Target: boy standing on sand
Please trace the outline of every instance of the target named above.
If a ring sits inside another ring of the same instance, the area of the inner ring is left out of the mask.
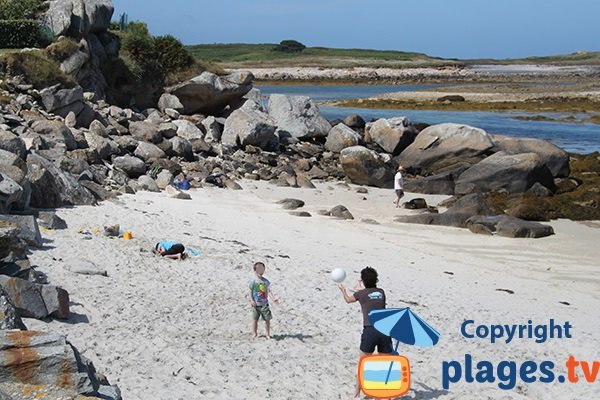
[[[251,280],[249,284],[249,290],[250,300],[253,310],[253,336],[257,338],[258,320],[262,317],[265,322],[266,334],[266,338],[270,340],[270,320],[273,318],[269,307],[268,298],[269,294],[272,298],[274,303],[278,305],[279,301],[274,295],[270,289],[270,281],[263,276],[266,268],[263,262],[256,262],[253,267],[256,277]]]

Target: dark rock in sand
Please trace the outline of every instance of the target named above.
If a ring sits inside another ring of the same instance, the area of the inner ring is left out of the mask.
[[[302,207],[306,204],[305,203],[304,201],[297,199],[287,198],[276,202],[279,204],[281,204],[283,209],[294,210]]]
[[[403,207],[406,209],[414,209],[412,210],[421,209],[427,209],[428,207],[426,200],[423,198],[415,198],[403,203]]]
[[[303,211],[292,211],[288,213],[291,215],[301,217],[312,217],[312,216],[309,212]]]
[[[505,215],[498,216],[475,216],[470,218],[467,222],[467,228],[473,232],[478,233],[486,233],[488,234],[495,233],[500,236],[516,238],[539,238],[549,236],[555,233],[550,225],[545,225],[535,222],[527,221]]]
[[[334,207],[328,212],[329,216],[331,216],[339,219],[352,220],[355,218],[353,216],[350,212],[345,206],[341,205],[338,205]]]

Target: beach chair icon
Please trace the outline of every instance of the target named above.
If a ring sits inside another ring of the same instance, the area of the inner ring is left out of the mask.
[[[359,364],[358,378],[361,389],[365,395],[375,398],[391,398],[399,397],[407,393],[410,388],[410,366],[409,361],[406,357],[398,355],[381,354],[377,355],[371,355],[362,357]]]

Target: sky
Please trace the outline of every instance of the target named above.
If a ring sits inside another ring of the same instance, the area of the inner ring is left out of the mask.
[[[512,58],[564,54],[580,51],[600,51],[600,0],[328,0],[198,0],[112,0],[116,10],[112,20],[117,20],[122,13],[126,13],[130,21],[146,22],[153,35],[171,34],[187,44],[228,43],[276,43],[288,39],[297,40],[308,46],[413,51],[444,58]]]

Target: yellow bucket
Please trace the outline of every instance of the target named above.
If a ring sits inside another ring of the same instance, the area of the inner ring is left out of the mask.
[[[123,234],[123,239],[127,240],[131,240],[133,237],[131,232],[129,231],[128,231]]]

